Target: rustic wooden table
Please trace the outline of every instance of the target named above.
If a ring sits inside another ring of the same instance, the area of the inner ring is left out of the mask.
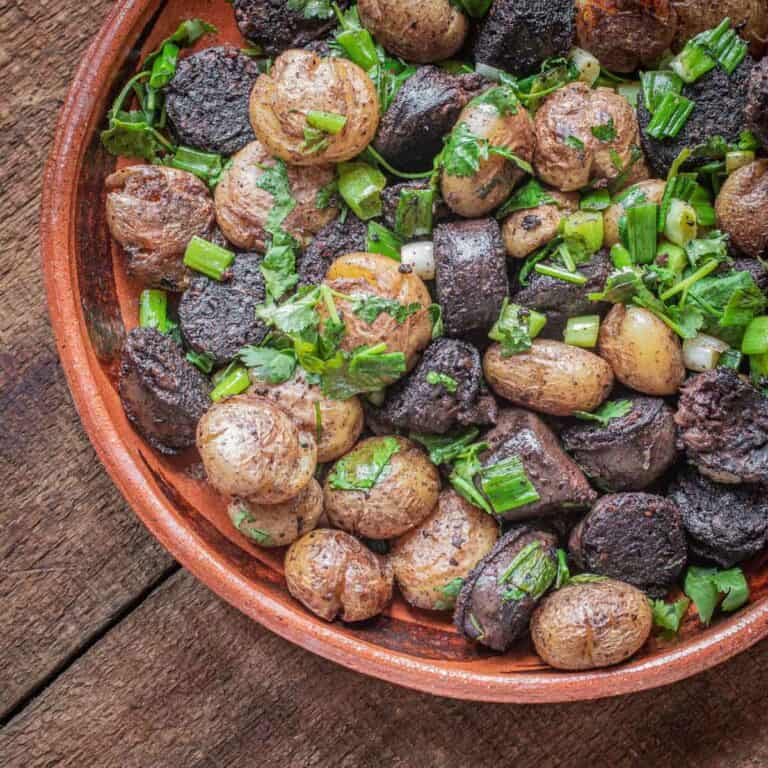
[[[2,768],[74,767],[204,768],[235,766],[516,766],[520,768],[645,766],[742,768],[768,765],[768,641],[715,670],[666,689],[591,704],[524,707],[465,703],[430,697],[351,673],[278,639],[225,604],[174,563],[136,519],[106,476],[79,424],[68,393],[49,328],[39,266],[37,230],[41,173],[59,108],[76,62],[112,3],[108,0],[45,2],[38,0],[0,0],[0,222],[0,476],[5,487],[0,513],[0,760]]]

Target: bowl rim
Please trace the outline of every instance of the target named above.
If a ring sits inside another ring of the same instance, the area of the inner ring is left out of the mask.
[[[725,661],[768,635],[768,600],[762,600],[686,642],[624,666],[586,672],[519,672],[487,674],[454,666],[449,662],[415,657],[366,642],[338,631],[335,624],[319,623],[306,612],[294,612],[229,566],[223,554],[203,545],[199,537],[175,515],[170,500],[146,482],[140,470],[138,456],[132,454],[109,415],[88,362],[90,345],[77,290],[74,254],[77,188],[91,127],[102,118],[96,111],[104,84],[110,81],[126,52],[157,10],[158,0],[122,0],[114,6],[79,64],[60,114],[44,177],[40,219],[41,252],[49,313],[61,362],[82,424],[113,482],[145,526],[184,567],[222,598],[284,639],[355,671],[427,693],[468,700],[517,703],[550,703],[594,699],[642,691],[681,680]]]

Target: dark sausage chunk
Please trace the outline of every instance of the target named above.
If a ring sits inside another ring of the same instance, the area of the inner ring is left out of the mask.
[[[415,172],[431,169],[434,157],[442,150],[444,136],[451,131],[461,111],[471,98],[479,92],[487,82],[479,75],[452,75],[435,66],[423,66],[404,83],[382,119],[374,146],[396,169]]]
[[[180,143],[197,149],[228,156],[234,154],[255,138],[250,122],[248,109],[251,89],[260,72],[256,62],[229,45],[202,50],[180,61],[175,75],[168,88],[166,103],[169,117]]]
[[[758,138],[766,149],[768,146],[768,58],[764,58],[753,68],[750,78],[745,115],[748,127]]]
[[[692,377],[682,387],[675,419],[689,460],[704,474],[717,482],[734,484],[739,482],[768,484],[768,399],[731,369],[719,368]]]
[[[633,409],[623,417],[611,420],[606,427],[590,422],[579,422],[565,429],[561,434],[563,445],[590,479],[599,487],[608,491],[636,491],[644,489],[656,480],[672,465],[677,455],[676,441],[677,437],[673,410],[660,398],[636,396],[629,398]]]
[[[566,55],[570,49],[574,35],[575,12],[573,0],[495,0],[488,15],[480,24],[474,43],[473,52],[476,62],[508,71],[517,76],[523,76],[537,73],[545,59]]]
[[[669,497],[680,509],[682,522],[688,537],[690,551],[696,556],[716,563],[725,569],[755,555],[768,544],[768,497],[763,487],[751,485],[727,486],[717,484],[706,478],[693,468],[688,468],[681,472],[669,489]]]
[[[574,561],[581,569],[624,581],[653,594],[664,593],[675,581],[686,565],[687,549],[679,510],[674,503],[663,497],[645,493],[626,493],[603,496],[572,533],[569,547]]]
[[[308,247],[297,259],[297,271],[300,277],[299,287],[320,284],[325,278],[328,269],[336,258],[346,254],[365,251],[367,246],[367,226],[354,215],[349,214],[344,222],[337,219],[323,227]]]
[[[457,425],[490,424],[495,422],[497,408],[493,396],[482,391],[482,367],[480,355],[473,346],[465,342],[448,339],[438,339],[428,347],[417,367],[412,374],[389,389],[386,401],[378,415],[379,420],[393,427],[425,433],[445,434]],[[428,377],[432,372],[448,376],[456,382],[456,391],[451,393],[441,383],[429,384]]]
[[[521,525],[507,532],[469,574],[458,596],[454,616],[454,624],[463,636],[497,651],[505,651],[517,640],[527,635],[530,619],[537,602],[532,595],[526,595],[520,599],[504,599],[504,594],[510,590],[510,585],[498,583],[518,554],[531,543],[540,542],[544,556],[550,558],[554,568],[557,540],[553,534]]]
[[[267,333],[267,328],[255,315],[255,307],[264,302],[266,295],[264,279],[259,266],[261,258],[254,254],[239,254],[231,268],[229,280],[222,282],[202,276],[194,279],[189,289],[183,294],[179,307],[179,318],[181,331],[186,344],[198,353],[211,355],[216,365],[223,365],[229,362],[244,345],[260,343]]]
[[[446,336],[462,336],[470,334],[486,335],[499,317],[504,298],[508,295],[508,284],[505,252],[498,223],[492,219],[446,223],[435,228],[433,236],[436,271],[436,289],[437,299],[442,308]]]
[[[489,450],[480,455],[481,464],[486,467],[516,455],[522,460],[526,474],[540,496],[539,501],[509,511],[501,516],[508,520],[519,520],[542,515],[559,514],[563,508],[585,508],[590,506],[597,496],[576,464],[564,453],[554,434],[538,416],[522,409],[507,409],[499,412],[496,427],[483,438],[490,445]]]
[[[694,83],[684,86],[682,95],[695,102],[695,107],[688,120],[674,139],[658,140],[649,136],[646,131],[652,117],[641,98],[638,104],[638,121],[640,126],[642,149],[657,178],[666,178],[671,165],[683,149],[705,143],[713,136],[720,136],[730,143],[737,143],[745,126],[744,113],[751,73],[754,62],[749,55],[730,77],[718,67]],[[708,158],[697,159],[696,164],[703,164]]]
[[[579,266],[578,270],[588,278],[588,282],[581,286],[534,272],[530,275],[527,287],[522,287],[511,296],[511,301],[520,305],[547,314],[547,323],[540,337],[562,341],[564,332],[569,318],[583,315],[598,314],[602,316],[607,312],[611,305],[604,302],[593,302],[589,300],[588,294],[602,291],[608,277],[614,269],[607,251],[602,251],[592,257],[590,261]]]
[[[337,23],[333,14],[327,19],[306,19],[301,11],[293,11],[289,9],[287,0],[234,0],[233,4],[236,22],[243,36],[253,43],[261,45],[266,53],[271,56],[277,55],[288,48],[301,48],[322,37]],[[345,2],[340,2],[341,7],[347,6]]]
[[[169,337],[152,328],[136,328],[129,333],[123,349],[119,381],[119,393],[126,414],[137,430],[159,452],[171,455],[194,445],[197,423],[211,405],[208,381],[197,368],[186,360],[180,347]]]

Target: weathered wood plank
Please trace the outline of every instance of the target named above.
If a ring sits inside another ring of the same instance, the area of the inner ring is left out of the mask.
[[[624,768],[631,766],[718,768],[745,768],[768,764],[768,712],[763,703],[768,679],[768,642],[712,672],[664,690],[588,704],[548,706],[504,706],[457,702],[432,697],[359,676],[287,644],[216,599],[183,571],[169,580],[76,663],[0,733],[0,747],[4,768],[78,767],[219,768],[256,765],[289,767],[323,766],[362,768],[429,766],[484,766]]]
[[[0,693],[0,720],[167,571],[173,562],[134,517],[108,479],[80,427],[63,378],[48,324],[39,263],[37,232],[40,181],[57,114],[76,62],[112,3],[105,0],[81,3],[0,2],[0,190],[0,401],[0,468],[4,503],[0,504]]]

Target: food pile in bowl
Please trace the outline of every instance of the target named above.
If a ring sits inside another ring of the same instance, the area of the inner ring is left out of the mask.
[[[191,18],[147,57],[117,96],[101,138],[107,151],[126,159],[106,181],[108,222],[125,272],[141,284],[139,325],[127,333],[118,386],[126,416],[151,447],[164,455],[198,451],[209,485],[226,499],[233,529],[261,547],[285,547],[285,580],[292,596],[325,621],[361,622],[387,610],[396,589],[413,608],[447,615],[465,640],[502,654],[528,635],[542,660],[557,669],[580,670],[620,664],[657,634],[672,642],[685,618],[705,624],[748,603],[750,589],[741,566],[768,545],[768,200],[768,59],[761,59],[768,28],[768,9],[751,2],[708,3],[502,0],[360,0],[356,5],[325,0],[233,0],[242,46],[216,44],[214,27]]]

